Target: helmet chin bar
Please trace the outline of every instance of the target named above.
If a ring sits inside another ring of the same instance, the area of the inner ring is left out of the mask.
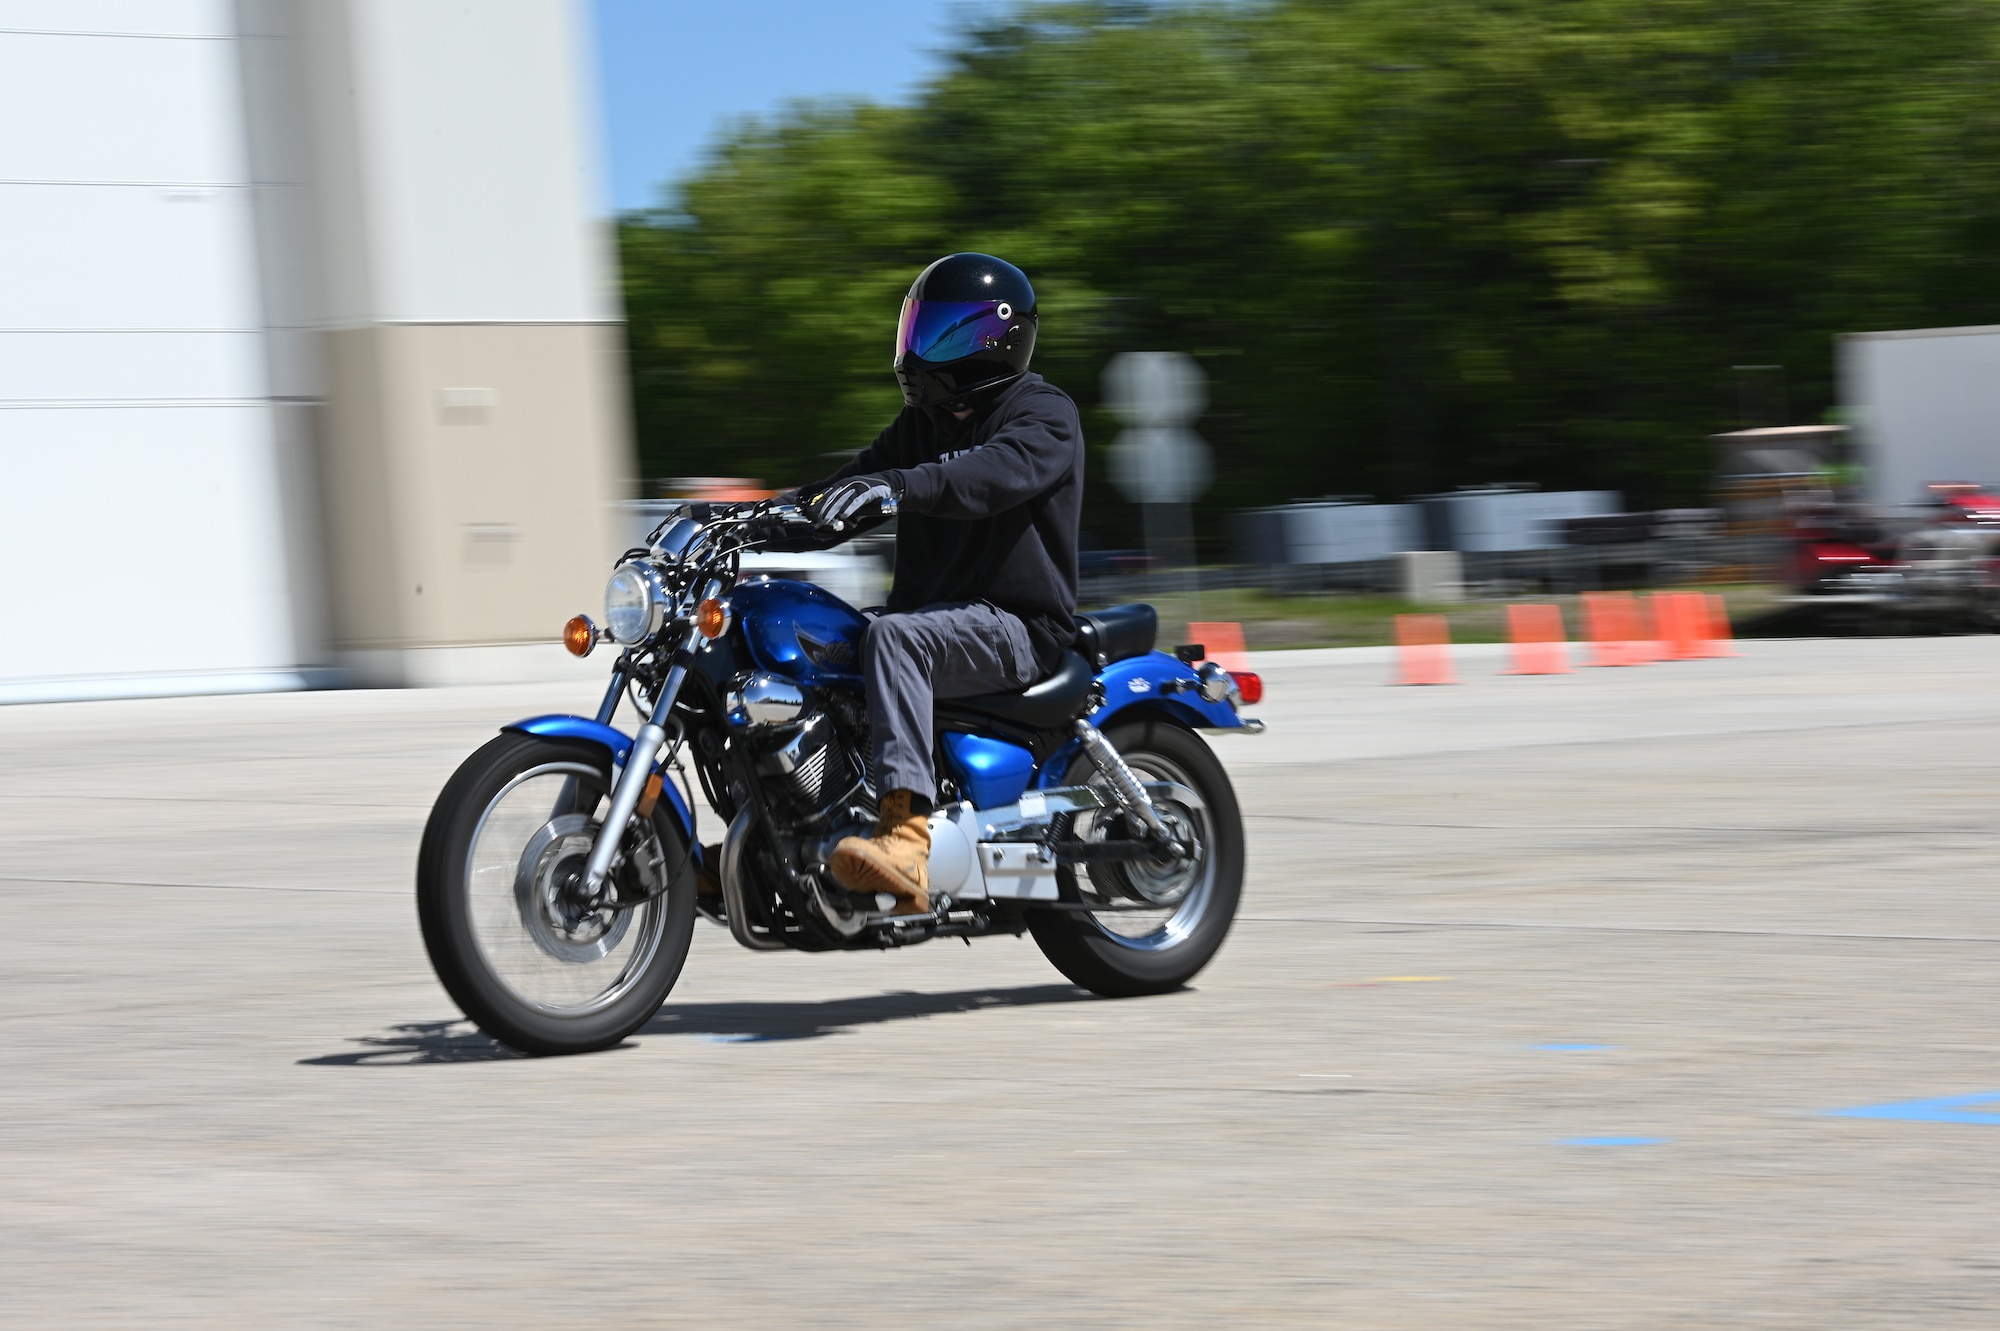
[[[932,366],[918,361],[914,367],[908,364],[896,367],[896,375],[907,405],[957,412],[977,407],[1020,378],[1024,371],[991,362],[977,363],[979,368],[999,371],[982,382],[967,384],[952,381],[960,376],[939,372],[949,369],[964,370],[971,367],[963,361],[950,366]]]

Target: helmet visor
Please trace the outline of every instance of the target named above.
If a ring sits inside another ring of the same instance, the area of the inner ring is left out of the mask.
[[[1003,344],[1017,312],[1007,301],[951,302],[906,299],[903,305],[896,345],[896,359],[898,363],[907,355],[932,363],[948,362]]]

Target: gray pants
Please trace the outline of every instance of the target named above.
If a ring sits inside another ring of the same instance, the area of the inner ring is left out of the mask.
[[[937,795],[933,765],[933,701],[1023,688],[1039,674],[1028,633],[1020,618],[983,602],[955,602],[904,613],[885,613],[873,619],[862,637],[861,654],[871,726],[871,769],[879,793],[902,789],[934,801]]]

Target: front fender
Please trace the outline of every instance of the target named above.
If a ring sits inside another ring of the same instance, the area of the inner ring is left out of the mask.
[[[503,732],[523,733],[545,738],[575,740],[602,745],[609,751],[613,764],[622,767],[630,756],[633,739],[611,725],[575,715],[553,714],[524,719],[503,727]],[[671,780],[662,782],[662,794],[669,803],[685,833],[692,837],[693,817],[677,786]],[[699,857],[700,852],[697,846],[694,853]]]

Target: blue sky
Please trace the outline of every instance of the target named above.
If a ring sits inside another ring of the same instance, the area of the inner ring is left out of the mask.
[[[901,100],[938,67],[933,51],[946,44],[952,25],[969,13],[965,0],[591,0],[603,130],[608,211],[655,204],[661,183],[698,167],[706,147],[733,116],[776,110],[790,98],[856,95],[879,101]]]

